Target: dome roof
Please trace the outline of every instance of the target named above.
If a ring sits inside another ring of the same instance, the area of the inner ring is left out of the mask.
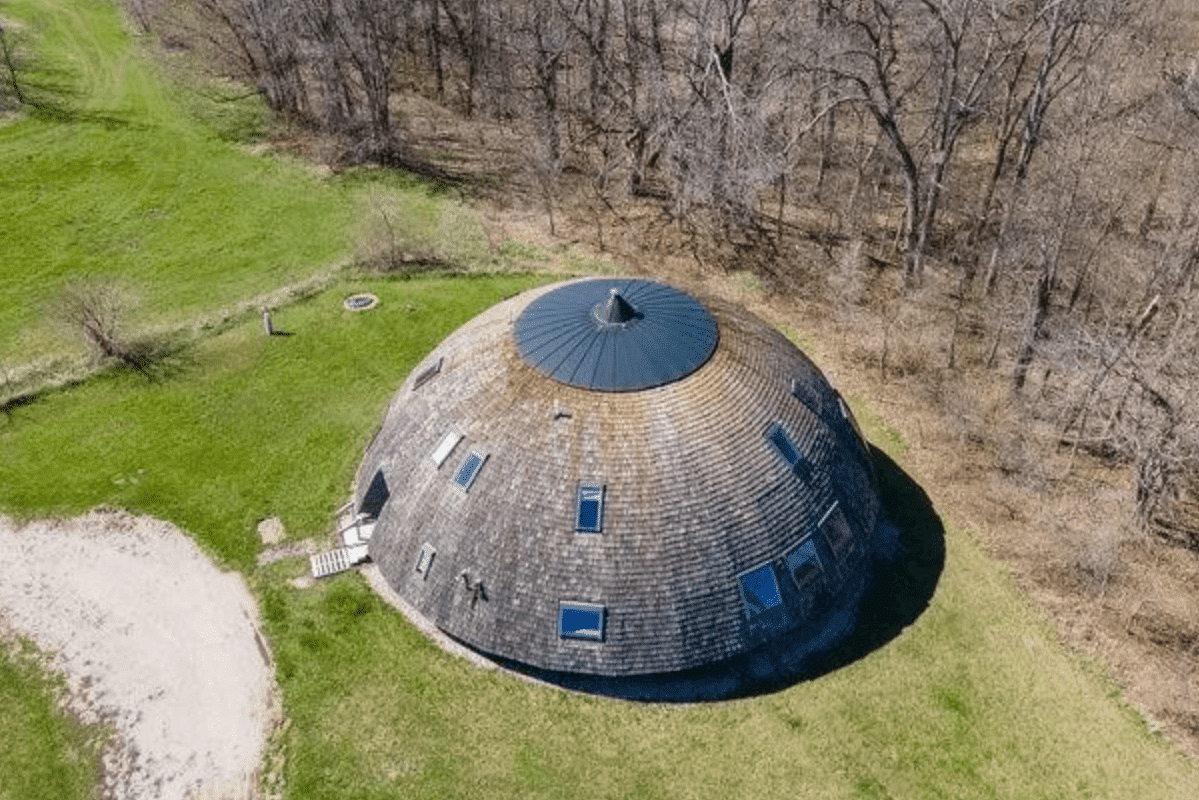
[[[444,340],[404,381],[357,474],[359,507],[378,515],[369,554],[403,600],[451,636],[490,656],[547,673],[618,677],[679,673],[736,657],[781,637],[811,648],[826,647],[847,633],[872,569],[873,538],[881,516],[869,455],[841,398],[815,366],[783,336],[750,314],[719,302],[702,303],[677,289],[641,279],[585,279],[532,290],[489,309]]]

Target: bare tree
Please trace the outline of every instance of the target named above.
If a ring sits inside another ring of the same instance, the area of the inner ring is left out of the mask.
[[[481,78],[485,72],[489,59],[492,54],[488,3],[483,0],[438,0],[440,10],[444,13],[452,36],[450,40],[461,62],[464,74],[463,103],[466,116],[470,117],[474,115],[479,105],[478,94],[481,88]]]
[[[904,212],[899,236],[908,284],[920,283],[930,239],[944,198],[954,153],[964,132],[986,114],[985,106],[1006,64],[1019,52],[1031,25],[1013,14],[1015,4],[965,0],[922,0],[916,4],[894,0],[870,0],[866,2],[834,2],[821,7],[828,35],[824,37],[824,49],[804,67],[829,75],[844,96],[866,108],[886,140],[903,182]]]
[[[998,115],[994,165],[983,197],[978,228],[983,229],[991,219],[998,182],[1008,169],[1011,151],[1018,138],[1010,188],[984,274],[983,289],[988,295],[993,291],[1013,216],[1023,201],[1032,160],[1041,143],[1051,107],[1063,91],[1075,84],[1084,73],[1094,65],[1094,57],[1113,32],[1138,13],[1141,3],[1128,0],[1040,0],[1034,5],[1033,29],[1015,58],[1010,61],[1006,78],[1002,114]],[[966,280],[973,281],[973,266]]]
[[[129,314],[135,305],[134,296],[128,288],[113,279],[94,278],[75,281],[65,286],[50,304],[50,314],[79,334],[96,357],[119,362],[132,367],[148,377],[153,356],[144,342],[135,341],[124,329]]]

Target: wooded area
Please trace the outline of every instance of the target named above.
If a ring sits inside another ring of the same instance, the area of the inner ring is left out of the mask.
[[[619,225],[632,206],[651,209],[676,242],[706,264],[758,273],[772,288],[811,291],[823,271],[893,269],[903,280],[897,303],[908,308],[930,303],[929,282],[954,306],[952,330],[928,366],[956,371],[1004,370],[1031,419],[1052,423],[1060,444],[1133,466],[1137,479],[1136,509],[1141,525],[1199,550],[1199,511],[1190,486],[1199,451],[1194,402],[1199,374],[1191,359],[1199,332],[1194,309],[1199,223],[1192,198],[1199,185],[1199,79],[1196,75],[1194,10],[1160,0],[657,0],[188,0],[184,14],[162,14],[138,0],[134,15],[145,24],[204,38],[228,70],[253,84],[279,114],[340,142],[342,161],[428,166],[395,109],[397,96],[419,93],[471,119],[499,120],[527,136],[527,163],[552,211],[567,191],[586,196],[590,207]]]

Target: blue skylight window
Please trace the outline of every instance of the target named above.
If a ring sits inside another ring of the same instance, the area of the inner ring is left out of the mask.
[[[752,617],[782,604],[782,600],[773,568],[769,562],[742,574],[739,578],[740,591],[747,616]]]
[[[463,434],[456,430],[449,430],[445,435],[432,455],[432,460],[439,469],[449,456],[457,445],[463,438]]]
[[[604,641],[605,606],[599,604],[564,601],[559,601],[558,634],[560,638],[579,639],[597,641]]]
[[[576,517],[576,531],[598,533],[602,530],[603,514],[604,485],[599,484],[581,484],[578,489]]]
[[[415,570],[417,574],[421,575],[423,579],[427,579],[430,570],[436,555],[436,551],[431,544],[425,543],[419,552],[415,566]]]
[[[465,492],[469,491],[488,457],[486,454],[471,450],[458,468],[453,480],[456,485]]]
[[[796,470],[802,465],[803,458],[799,450],[785,430],[782,425],[775,423],[767,431],[766,436],[779,455],[791,469]]]

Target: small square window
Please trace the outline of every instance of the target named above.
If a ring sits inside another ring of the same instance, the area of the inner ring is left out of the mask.
[[[773,568],[770,563],[766,563],[739,576],[740,591],[747,616],[752,617],[769,609],[781,605],[782,601],[778,585]]]
[[[488,458],[487,454],[480,453],[472,449],[458,468],[453,480],[455,484],[465,492],[468,492],[476,479],[482,467]]]
[[[415,566],[415,571],[422,576],[426,580],[436,555],[436,551],[431,544],[425,543],[419,552]]]
[[[439,469],[458,444],[463,438],[463,434],[455,430],[449,430],[445,435],[432,455],[432,460]]]
[[[576,516],[576,530],[586,532],[598,532],[602,531],[604,486],[600,484],[585,484],[579,486],[578,492]]]
[[[606,608],[600,604],[561,601],[559,605],[558,626],[558,634],[560,638],[568,638],[603,641]]]

